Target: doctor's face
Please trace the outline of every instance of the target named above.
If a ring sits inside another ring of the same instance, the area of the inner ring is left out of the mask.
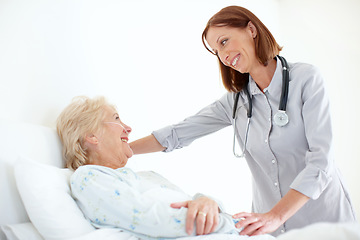
[[[216,26],[210,27],[208,31],[206,36],[206,40],[211,48],[218,56],[220,60],[223,64],[236,70],[242,73],[249,73],[253,70],[254,65],[259,63],[256,56],[255,47],[255,43],[254,39],[257,33],[254,25],[250,21],[246,28],[237,28],[225,26]]]

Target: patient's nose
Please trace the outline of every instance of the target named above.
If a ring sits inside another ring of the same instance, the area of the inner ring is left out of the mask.
[[[129,135],[130,133],[132,130],[133,129],[129,126],[125,124],[123,124],[124,130],[124,132],[128,133]]]

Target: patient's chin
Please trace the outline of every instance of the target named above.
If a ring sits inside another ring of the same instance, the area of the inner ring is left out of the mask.
[[[133,155],[134,154],[132,149],[131,148],[129,144],[127,144],[128,150],[126,154],[128,158],[131,158]]]

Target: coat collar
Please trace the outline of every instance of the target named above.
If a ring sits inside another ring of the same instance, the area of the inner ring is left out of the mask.
[[[277,59],[277,63],[275,72],[270,83],[268,87],[264,89],[264,92],[271,95],[276,96],[280,96],[282,87],[282,68],[281,61]],[[249,92],[251,96],[259,94],[263,94],[263,93],[259,88],[254,80],[250,75],[249,78],[249,82],[248,86]],[[242,97],[247,100],[246,94],[243,90],[242,93]]]

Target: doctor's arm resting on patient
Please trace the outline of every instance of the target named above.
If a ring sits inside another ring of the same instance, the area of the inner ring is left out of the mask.
[[[63,153],[67,167],[76,170],[70,180],[72,194],[79,207],[95,227],[117,227],[140,236],[170,238],[213,232],[224,233],[238,233],[233,220],[229,215],[219,212],[219,206],[217,202],[201,194],[197,194],[193,197],[186,194],[179,188],[155,172],[141,172],[137,173],[126,167],[128,159],[133,156],[133,152],[128,143],[128,139],[132,129],[121,121],[115,107],[111,105],[102,97],[92,99],[87,97],[76,97],[63,111],[57,119],[57,131],[63,145]],[[195,212],[197,226],[206,221],[213,221],[210,229],[200,229],[196,231],[186,232],[186,225],[188,213],[187,208],[199,202],[203,203],[204,212]],[[216,213],[210,213],[210,209],[216,209]]]
[[[233,218],[243,218],[235,225],[243,229],[239,234],[254,235],[269,233],[277,235],[287,230],[303,227],[309,224],[322,221],[337,222],[353,221],[355,217],[349,196],[342,180],[333,162],[332,154],[332,137],[329,104],[322,77],[317,68],[309,64],[301,63],[282,64],[284,58],[278,56],[281,48],[265,25],[250,10],[237,6],[229,6],[216,13],[208,22],[202,34],[203,43],[206,49],[217,57],[224,86],[228,92],[221,98],[195,114],[176,124],[155,131],[149,136],[130,143],[134,154],[161,151],[167,152],[187,146],[196,139],[232,125],[241,145],[253,176],[253,212],[235,214]],[[291,119],[286,126],[276,124],[276,109],[283,110],[282,105],[284,88],[289,90],[288,113]],[[249,132],[244,133],[242,128],[250,119],[246,112],[254,108],[258,116],[252,123]],[[201,203],[189,207],[189,212],[193,214],[188,219],[193,221],[196,212],[200,211],[204,212],[203,205]],[[239,111],[234,110],[236,95],[239,96]],[[282,83],[288,73],[288,85]],[[245,148],[248,138],[251,148]],[[253,99],[256,104],[250,105]],[[329,207],[335,210],[328,211]]]

